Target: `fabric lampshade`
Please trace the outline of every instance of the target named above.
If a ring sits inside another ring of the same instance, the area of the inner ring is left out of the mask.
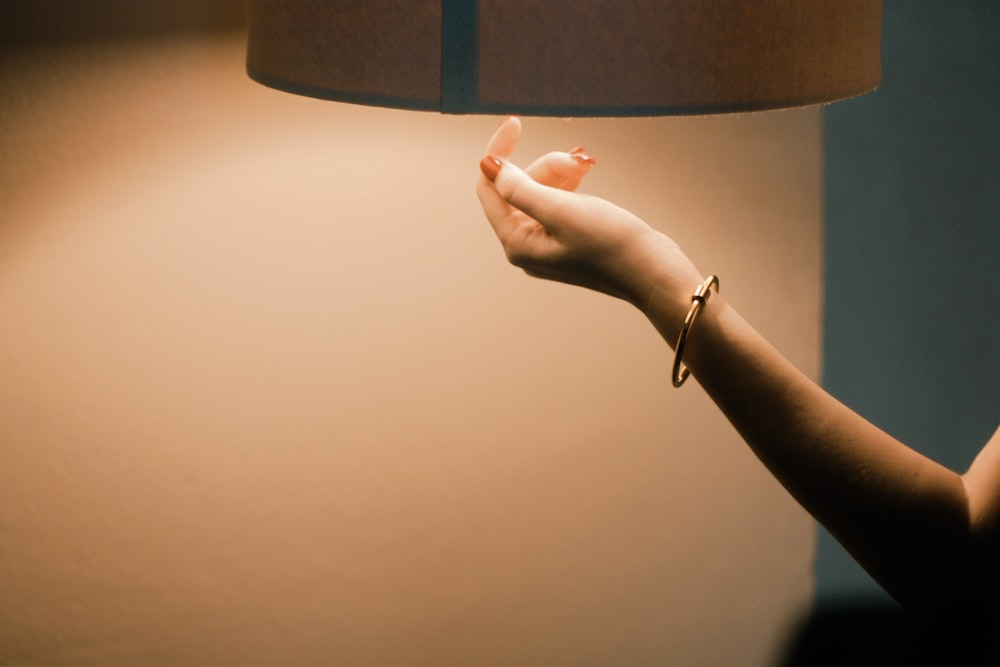
[[[450,113],[516,114],[554,116],[633,116],[750,111],[824,103],[869,92],[880,80],[881,0],[248,0],[248,74],[259,82],[285,91],[338,101]]]

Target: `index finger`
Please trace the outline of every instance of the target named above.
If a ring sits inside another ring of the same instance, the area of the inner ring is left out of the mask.
[[[486,148],[486,154],[495,155],[499,157],[506,158],[510,157],[513,153],[520,138],[522,126],[519,118],[515,116],[506,116],[487,143]]]

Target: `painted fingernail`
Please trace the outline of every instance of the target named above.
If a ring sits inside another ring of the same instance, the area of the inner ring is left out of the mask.
[[[573,152],[570,154],[573,159],[582,164],[592,166],[596,165],[596,160],[592,157],[584,152]]]
[[[578,146],[569,151],[570,154],[582,154],[586,152],[586,148],[583,146]]]
[[[480,168],[482,172],[490,181],[494,181],[499,173],[503,163],[495,157],[491,156],[485,156],[480,163]]]

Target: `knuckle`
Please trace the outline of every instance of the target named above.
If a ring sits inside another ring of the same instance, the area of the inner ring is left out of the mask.
[[[524,248],[518,244],[512,243],[504,245],[505,254],[508,261],[513,266],[524,269],[532,264],[532,258],[529,252]]]
[[[507,201],[516,207],[519,199],[519,195],[522,188],[519,179],[506,179],[503,184],[501,193]]]

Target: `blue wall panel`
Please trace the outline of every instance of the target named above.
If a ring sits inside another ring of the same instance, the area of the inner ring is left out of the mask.
[[[825,168],[825,260],[824,383],[828,390],[885,430],[956,471],[963,472],[1000,421],[1000,3],[989,0],[889,0],[885,3],[882,88],[876,93],[828,107],[824,116]],[[825,531],[821,531],[816,569],[818,604],[885,597]]]

